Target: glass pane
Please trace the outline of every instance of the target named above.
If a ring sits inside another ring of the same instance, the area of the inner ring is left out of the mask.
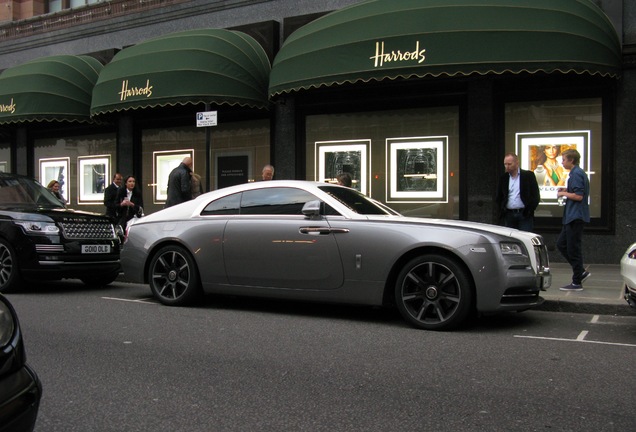
[[[86,0],[70,0],[70,8],[75,8],[79,7],[87,5],[86,4]]]
[[[8,142],[0,142],[0,172],[11,172],[12,168],[10,163],[11,159],[11,144]]]
[[[255,190],[243,192],[241,203],[241,214],[253,214],[302,215],[302,209],[305,203],[318,199],[313,195],[303,190],[292,188],[266,188],[268,189]]]
[[[49,0],[48,5],[48,11],[49,13],[58,12],[62,10],[62,0]]]

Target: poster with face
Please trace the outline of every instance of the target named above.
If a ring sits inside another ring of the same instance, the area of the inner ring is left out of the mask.
[[[576,149],[581,155],[580,167],[585,170],[589,164],[588,160],[590,151],[590,131],[571,131],[528,133],[516,133],[517,149],[521,168],[535,172],[540,191],[541,204],[556,205],[557,201],[556,195],[558,188],[566,186],[568,171],[563,167],[561,154],[568,149]]]

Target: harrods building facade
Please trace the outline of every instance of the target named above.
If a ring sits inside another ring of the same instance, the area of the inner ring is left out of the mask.
[[[496,224],[497,214],[493,199],[505,152],[517,152],[522,168],[536,171],[543,199],[536,214],[535,230],[546,238],[553,262],[564,260],[553,247],[561,225],[562,208],[556,202],[555,189],[565,176],[550,169],[563,149],[576,148],[582,155],[581,165],[590,177],[592,221],[585,230],[584,255],[586,263],[617,263],[626,247],[636,239],[634,162],[636,158],[636,2],[627,0],[158,0],[14,0],[0,6],[0,171],[30,175],[44,184],[59,178],[69,208],[103,212],[102,195],[114,172],[135,176],[143,191],[146,214],[163,209],[168,172],[187,154],[194,158],[194,171],[202,175],[206,191],[259,179],[263,165],[275,165],[275,178],[332,181],[343,170],[352,174],[356,188],[408,216],[460,219]]]

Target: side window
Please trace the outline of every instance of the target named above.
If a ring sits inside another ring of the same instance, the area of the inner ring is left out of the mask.
[[[297,215],[302,215],[302,209],[305,203],[317,199],[314,195],[302,190],[294,188],[268,188],[243,192],[241,204],[241,214],[245,214],[249,215],[260,214]]]
[[[207,205],[201,214],[204,215],[237,215],[240,213],[240,209],[241,193],[230,195],[216,200]]]

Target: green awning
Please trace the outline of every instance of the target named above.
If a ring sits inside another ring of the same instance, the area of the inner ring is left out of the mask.
[[[617,77],[621,66],[621,46],[613,25],[604,13],[590,0],[370,0],[328,14],[300,28],[287,39],[275,59],[271,70],[269,92],[271,96],[301,89],[362,81],[422,77],[482,75],[488,74],[554,72],[598,75]]]
[[[145,41],[121,51],[104,68],[93,91],[91,115],[135,109],[163,106],[207,103],[237,105],[258,108],[268,107],[267,89],[270,69],[270,63],[264,50],[253,38],[241,32],[219,29],[200,29],[173,33]]]
[[[0,76],[0,124],[27,122],[55,121],[90,122],[90,106],[93,87],[103,66],[97,59],[87,56],[60,55],[40,58],[5,70]]]

